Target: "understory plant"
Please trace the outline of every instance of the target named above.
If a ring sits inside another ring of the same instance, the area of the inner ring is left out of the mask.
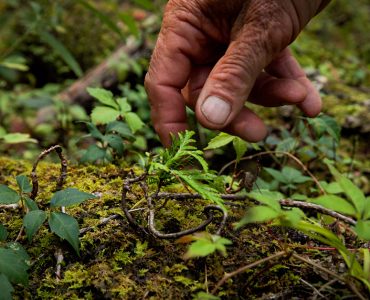
[[[59,190],[54,193],[50,200],[49,206],[47,210],[40,209],[35,200],[37,193],[38,182],[35,174],[38,161],[45,155],[51,151],[44,151],[36,162],[32,174],[33,178],[32,185],[26,175],[20,175],[16,176],[18,191],[15,190],[4,184],[0,184],[0,205],[9,205],[20,206],[23,217],[22,226],[15,241],[7,242],[8,236],[7,228],[0,222],[0,299],[12,299],[11,295],[14,290],[13,285],[18,284],[28,285],[28,274],[27,272],[31,265],[30,258],[25,249],[18,241],[24,230],[29,243],[31,243],[34,236],[43,224],[47,221],[51,232],[52,232],[62,239],[66,240],[73,248],[78,255],[80,255],[79,230],[79,226],[77,220],[72,216],[66,213],[65,208],[80,204],[89,199],[96,199],[95,195],[83,192],[75,188],[68,188]],[[62,184],[65,175],[63,169],[58,183]],[[62,151],[55,147],[52,150]]]

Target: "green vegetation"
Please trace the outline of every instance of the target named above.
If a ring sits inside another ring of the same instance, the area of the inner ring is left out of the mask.
[[[150,53],[160,25],[160,9],[165,1],[134,0],[130,1],[35,1],[5,0],[0,5],[0,299],[235,299],[247,296],[251,299],[281,298],[318,299],[367,298],[370,293],[370,192],[368,148],[369,131],[370,46],[368,36],[370,7],[366,0],[336,1],[310,24],[291,47],[296,56],[320,91],[324,102],[323,113],[314,119],[309,119],[286,107],[270,109],[253,107],[268,123],[270,134],[262,143],[248,143],[237,137],[204,129],[194,121],[190,124],[192,130],[174,136],[172,148],[163,149],[151,126],[148,100],[142,84]],[[107,70],[89,81],[88,70],[98,66]],[[126,45],[116,58],[112,53],[122,44]],[[60,161],[53,157],[44,158],[55,150]]]

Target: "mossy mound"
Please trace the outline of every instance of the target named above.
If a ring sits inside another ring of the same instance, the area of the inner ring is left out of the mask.
[[[269,256],[288,247],[313,260],[317,264],[336,273],[346,272],[343,263],[335,251],[322,252],[309,248],[307,237],[293,231],[282,232],[279,228],[268,228],[263,225],[251,225],[237,231],[232,226],[244,213],[245,207],[235,206],[229,208],[229,220],[222,235],[234,242],[228,249],[228,255],[214,254],[204,258],[184,260],[183,256],[187,249],[187,245],[142,234],[131,227],[121,211],[120,204],[121,190],[124,178],[129,169],[106,164],[106,166],[70,166],[65,187],[73,187],[100,196],[96,199],[89,200],[78,206],[67,209],[67,213],[77,218],[80,228],[90,228],[80,235],[81,247],[81,256],[77,255],[67,242],[54,235],[45,224],[41,228],[30,243],[23,234],[19,240],[31,256],[30,281],[28,287],[16,286],[14,294],[15,299],[190,299],[200,291],[211,290],[226,272],[231,272],[242,266]],[[308,298],[314,292],[313,287],[323,285],[331,280],[327,274],[304,263],[284,257],[279,259],[259,264],[227,281],[217,292],[222,299]],[[157,211],[156,226],[165,233],[198,225],[204,221],[202,211],[207,202],[200,200],[176,201],[170,199],[165,207]],[[36,199],[40,209],[49,210],[48,204],[54,189],[60,166],[53,163],[41,162],[38,169],[40,191]],[[29,162],[8,159],[3,157],[0,161],[0,182],[15,188],[15,176],[21,174],[29,174],[32,166]],[[1,207],[0,212],[0,219],[9,231],[9,240],[15,241],[22,224],[22,213],[20,208],[14,209]],[[334,290],[337,297],[352,294],[345,286],[337,282],[320,292],[330,297]],[[136,204],[138,209],[143,202],[139,190],[133,187],[133,192],[137,192],[139,197],[129,203],[131,207]],[[134,214],[142,225],[146,225],[146,211],[139,211]],[[60,276],[56,276],[57,264],[57,256],[63,256],[60,266]],[[99,224],[102,219],[113,215],[117,216],[105,224]],[[207,229],[211,233],[215,231],[217,225],[210,224]],[[170,190],[183,192],[183,188],[172,186]],[[149,186],[154,192],[156,187]],[[238,203],[243,206],[247,203]]]

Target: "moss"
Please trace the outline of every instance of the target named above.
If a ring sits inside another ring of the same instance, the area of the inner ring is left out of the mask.
[[[96,199],[87,201],[66,211],[76,218],[81,227],[93,226],[92,230],[86,232],[80,236],[81,246],[81,257],[77,256],[69,245],[51,233],[45,223],[29,244],[23,234],[19,241],[24,245],[31,257],[30,284],[26,287],[17,287],[14,298],[64,299],[189,299],[199,291],[209,289],[227,272],[231,272],[239,267],[256,261],[280,250],[286,243],[293,244],[285,234],[279,231],[272,231],[263,225],[250,225],[238,231],[234,231],[230,223],[223,234],[233,242],[226,257],[215,254],[207,257],[185,261],[182,258],[188,246],[167,240],[160,240],[149,237],[144,238],[129,226],[125,218],[119,217],[102,226],[98,225],[101,218],[114,214],[122,215],[120,208],[121,175],[128,171],[110,164],[109,166],[70,166],[66,186],[75,187],[100,196]],[[224,299],[235,299],[248,294],[251,299],[286,293],[287,297],[300,294],[300,277],[314,285],[323,278],[318,275],[314,275],[310,266],[299,264],[294,265],[284,259],[270,264],[263,264],[233,278],[224,284],[218,294]],[[201,224],[204,219],[202,210],[206,203],[200,200],[179,202],[171,200],[156,214],[156,226],[167,233]],[[44,209],[48,210],[48,203],[55,188],[55,181],[59,173],[59,164],[42,162],[38,171],[40,183],[40,193],[36,200]],[[18,173],[29,173],[32,164],[0,157],[1,183],[12,183]],[[13,241],[20,230],[22,219],[21,211],[0,210],[0,218],[10,233],[10,237]],[[61,267],[61,278],[55,278],[56,263],[55,252],[61,248],[64,257]],[[237,220],[243,215],[245,209],[233,208],[230,212],[230,218]],[[140,190],[135,188],[138,197],[129,201],[130,205],[142,206]],[[335,263],[322,260],[321,264],[325,267],[336,268],[340,261]],[[141,211],[134,214],[136,218],[142,215],[142,224],[146,223],[146,213]],[[346,289],[338,294],[343,295],[349,294]],[[169,190],[176,191],[176,186],[172,185]],[[210,231],[214,230],[216,226],[209,226]],[[179,190],[183,191],[183,187],[178,185]]]

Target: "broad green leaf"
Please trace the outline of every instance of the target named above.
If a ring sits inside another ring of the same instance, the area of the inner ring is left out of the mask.
[[[114,121],[120,116],[120,112],[110,107],[99,106],[94,108],[91,114],[91,119],[94,124],[106,124],[110,122]]]
[[[90,145],[89,147],[81,158],[81,162],[83,163],[90,162],[95,162],[99,160],[104,160],[104,159],[106,156],[106,150],[101,148],[96,145]]]
[[[242,157],[243,157],[247,150],[248,144],[247,142],[238,137],[235,137],[233,140],[233,146],[236,153],[236,161],[239,162]]]
[[[288,179],[283,175],[281,171],[276,170],[272,168],[265,167],[264,170],[268,173],[276,180],[279,182],[284,183],[289,183]]]
[[[35,201],[28,197],[26,197],[24,198],[26,206],[30,211],[37,210],[39,209]]]
[[[123,155],[124,147],[121,137],[115,134],[108,134],[104,136],[104,139],[108,144],[117,154],[121,156]]]
[[[212,240],[205,239],[201,239],[192,243],[184,256],[185,260],[186,259],[197,257],[204,257],[216,251],[216,247]]]
[[[212,238],[217,250],[223,255],[226,256],[226,245],[231,245],[232,243],[232,241],[228,239],[221,237],[222,236],[213,235]]]
[[[330,136],[334,138],[337,141],[335,142],[339,142],[340,138],[340,134],[341,128],[339,124],[337,123],[335,119],[325,114],[321,114],[319,117],[323,120],[326,126],[326,130]]]
[[[144,125],[143,121],[141,120],[137,114],[132,112],[129,112],[125,114],[125,119],[132,132],[135,133],[143,127]]]
[[[266,206],[255,206],[250,208],[249,208],[245,216],[236,224],[236,228],[240,228],[246,224],[253,223],[259,222],[257,223],[269,221],[280,216],[281,212],[277,211],[274,209],[270,207]]]
[[[8,235],[8,233],[4,225],[0,223],[0,242],[3,241],[5,241]]]
[[[76,219],[64,213],[52,212],[49,219],[49,224],[51,231],[63,239],[67,240],[77,253],[79,256],[79,227]]]
[[[98,198],[95,195],[88,193],[83,192],[75,188],[66,188],[66,189],[59,191],[58,191],[52,196],[51,201],[50,203],[51,207],[55,207],[70,206],[74,205],[79,204],[89,199],[94,199]]]
[[[326,208],[348,215],[355,216],[356,214],[356,210],[351,203],[344,199],[335,195],[323,195],[313,199],[308,200],[313,203],[318,204]]]
[[[13,300],[12,293],[14,290],[14,289],[8,279],[5,275],[0,273],[0,300]]]
[[[339,173],[339,172],[334,166],[327,162],[326,163],[328,167],[329,167],[330,171],[335,178],[346,195],[352,202],[357,211],[359,215],[359,216],[363,215],[365,209],[366,199],[364,193],[355,185],[347,178],[343,175]]]
[[[96,99],[101,103],[107,106],[109,106],[115,109],[115,110],[119,110],[119,107],[117,103],[114,99],[113,93],[110,91],[105,89],[99,88],[94,88],[88,87],[87,90],[90,96],[94,97]]]
[[[104,136],[94,124],[90,122],[85,122],[88,130],[92,137],[93,137],[101,141],[103,141],[103,138]]]
[[[366,241],[370,241],[370,221],[366,221],[358,220],[354,228],[356,232],[360,238],[366,240]]]
[[[363,271],[366,278],[370,278],[370,249],[366,248],[361,249],[361,250],[363,253]]]
[[[370,219],[370,196],[368,196],[367,198],[366,196],[365,210],[363,215],[363,219],[365,220]]]
[[[16,177],[16,180],[19,188],[22,193],[28,193],[32,191],[32,187],[29,180],[27,176],[23,175],[20,175]]]
[[[307,176],[302,175],[302,173],[296,169],[288,166],[284,166],[281,172],[284,177],[288,182],[289,183],[303,183],[311,180],[311,178]]]
[[[228,144],[234,140],[235,136],[230,135],[226,133],[221,132],[209,142],[206,148],[204,148],[204,150],[217,149],[222,147]]]
[[[30,135],[25,133],[9,133],[1,137],[7,145],[8,144],[14,144],[30,142],[33,143],[37,143],[37,140],[30,137]]]
[[[126,139],[132,142],[135,141],[135,137],[136,138],[132,133],[127,124],[124,123],[120,121],[115,121],[108,123],[106,129],[106,133],[116,133],[120,135],[121,137]]]
[[[29,241],[31,241],[34,235],[45,221],[47,217],[47,213],[41,210],[34,210],[29,212],[24,216],[23,220],[23,224],[25,228],[26,234]]]
[[[282,217],[281,220],[281,224],[285,225],[286,226],[293,226],[293,227],[301,220],[305,217],[305,214],[298,208],[293,208],[290,210],[283,211]]]
[[[281,193],[274,191],[266,190],[260,189],[262,190],[255,190],[247,194],[248,196],[249,197],[262,203],[270,207],[276,211],[280,211],[281,209],[279,201],[285,197]]]
[[[83,73],[81,67],[68,49],[54,36],[48,32],[44,31],[40,31],[39,34],[42,40],[50,46],[64,61],[75,74],[76,76],[81,77]]]
[[[28,283],[28,276],[27,272],[29,265],[21,254],[11,249],[0,248],[0,273],[4,274],[8,278],[10,282],[15,283],[21,283],[25,285]]]
[[[125,97],[121,98],[118,98],[117,101],[119,105],[119,109],[121,114],[122,115],[126,116],[125,115],[132,110],[131,106],[128,102],[127,98]]]
[[[338,194],[343,192],[343,190],[339,184],[338,182],[334,182],[327,184],[329,183],[320,182],[321,185],[325,191],[326,192],[330,194]]]
[[[18,202],[20,199],[20,197],[18,193],[12,189],[5,185],[1,184],[0,185],[0,204],[13,204],[18,203]]]
[[[295,139],[297,138],[289,137],[283,140],[277,145],[276,150],[278,152],[291,152],[295,149],[298,144],[298,141]]]

